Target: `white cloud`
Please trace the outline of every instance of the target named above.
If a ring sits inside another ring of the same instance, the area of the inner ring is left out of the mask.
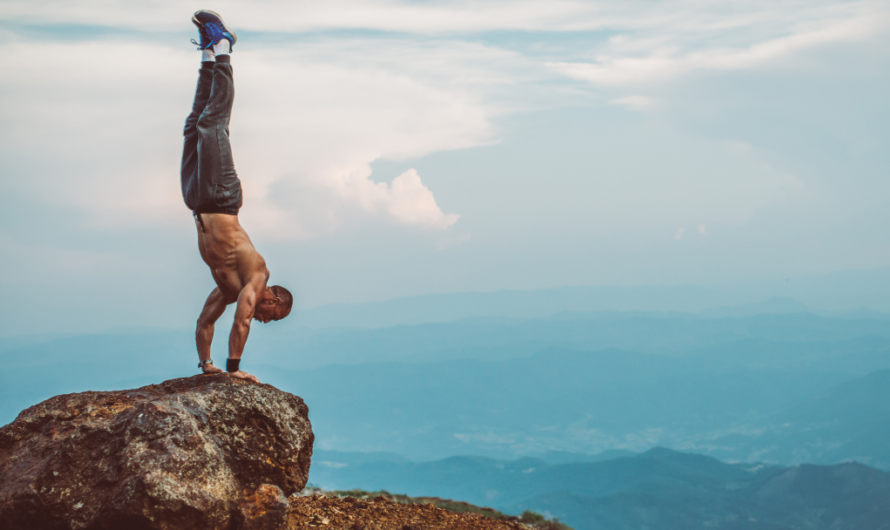
[[[423,34],[468,33],[497,30],[546,31],[582,31],[603,30],[672,33],[679,42],[700,39],[734,42],[750,41],[752,34],[774,38],[794,28],[799,32],[852,16],[876,17],[887,13],[886,1],[870,0],[839,3],[832,0],[813,0],[806,2],[795,0],[727,0],[720,2],[677,0],[615,2],[607,0],[584,1],[578,0],[455,0],[421,4],[407,0],[307,0],[297,3],[285,0],[254,2],[242,0],[221,0],[213,6],[238,28],[255,31],[315,31],[331,29],[368,29]],[[0,20],[26,24],[78,24],[135,29],[142,31],[173,31],[189,27],[190,10],[177,0],[147,0],[136,4],[123,0],[5,0],[0,6]],[[623,47],[626,51],[638,46],[639,38],[624,40]]]
[[[736,70],[756,67],[809,48],[832,43],[865,40],[886,30],[890,25],[890,8],[887,3],[867,2],[827,5],[817,3],[811,6],[786,2],[780,2],[770,5],[753,3],[740,14],[716,13],[696,3],[688,4],[699,8],[694,14],[681,7],[672,15],[689,15],[689,21],[675,20],[651,27],[615,27],[626,32],[611,38],[602,48],[594,51],[594,61],[547,63],[551,68],[563,75],[604,87],[643,86],[699,70]],[[658,17],[649,17],[651,23]]]
[[[238,89],[231,136],[247,202],[242,215],[253,229],[282,238],[307,238],[329,233],[369,216],[399,224],[441,230],[454,225],[459,215],[442,209],[420,175],[408,172],[387,184],[371,171],[374,160],[408,160],[436,152],[490,144],[498,139],[491,120],[530,103],[514,96],[523,81],[541,79],[533,60],[510,50],[453,39],[315,37],[309,45],[290,42],[260,49],[243,46],[233,55]],[[194,87],[195,54],[168,50],[153,40],[85,42],[23,41],[10,36],[0,62],[5,75],[0,82],[4,95],[5,151],[15,167],[44,166],[21,184],[51,202],[79,205],[96,223],[107,227],[180,222],[184,212],[178,190],[179,131]],[[294,30],[363,27],[425,33],[507,29],[551,30],[606,29],[622,31],[591,51],[595,62],[550,64],[560,73],[606,87],[636,86],[656,80],[702,68],[723,69],[747,68],[798,49],[867,35],[886,25],[886,7],[877,2],[744,2],[712,3],[671,1],[617,4],[605,2],[444,2],[423,5],[403,2],[326,2],[249,4],[231,1],[217,7],[242,28]],[[144,29],[189,28],[188,17],[176,24],[183,7],[179,3],[51,2],[7,2],[0,6],[0,18],[8,21],[88,23]],[[737,201],[748,194],[753,205],[798,186],[796,178],[766,167],[762,178],[731,181],[689,177],[691,190],[675,202],[685,208],[700,205],[702,193]],[[633,93],[610,98],[608,103],[642,111],[662,106],[663,98]],[[718,217],[744,218],[748,209],[714,207]],[[679,194],[662,179],[645,186]],[[65,78],[65,91],[57,90],[57,78]],[[621,197],[626,190],[617,187],[610,196]]]
[[[229,1],[221,0],[214,5],[215,10],[225,15],[227,21],[237,20],[238,28],[262,31],[309,31],[329,29],[364,28],[415,33],[483,31],[493,29],[537,29],[550,27],[569,28],[587,27],[595,14],[604,10],[603,6],[576,1],[552,0],[546,3],[530,0],[509,2],[501,1],[439,2],[423,5],[408,1],[316,0],[296,3],[282,0],[258,3],[239,0]],[[121,0],[46,0],[39,2],[24,0],[6,0],[0,7],[0,19],[24,23],[71,23],[123,27],[142,30],[160,29],[169,30],[180,26],[177,21],[189,24],[190,9],[177,1],[148,1],[135,4]]]
[[[487,144],[495,140],[491,119],[503,110],[486,100],[487,91],[511,79],[500,72],[516,62],[515,54],[462,42],[423,43],[346,41],[321,43],[307,50],[289,46],[261,52],[245,51],[233,55],[237,92],[231,127],[236,166],[243,181],[246,203],[241,215],[254,229],[285,238],[305,238],[330,233],[361,214],[387,218],[394,223],[441,230],[454,225],[459,215],[441,211],[432,192],[413,169],[396,177],[390,184],[372,181],[370,164],[378,159],[405,160],[435,152]],[[0,111],[4,121],[7,159],[30,174],[18,183],[45,201],[81,207],[98,224],[114,229],[135,224],[181,223],[184,210],[179,192],[178,169],[181,129],[194,89],[198,54],[172,51],[144,43],[83,43],[11,42],[2,57],[4,104]],[[54,81],[65,78],[64,91]],[[33,165],[47,165],[37,172]]]
[[[650,108],[655,104],[655,100],[649,97],[637,95],[632,95],[614,99],[609,101],[609,104],[621,106],[634,110],[644,110]]]
[[[414,171],[399,176],[388,185],[372,174],[371,163],[378,159],[409,160],[434,152],[484,145],[496,141],[491,119],[505,111],[487,95],[516,78],[506,72],[518,62],[516,54],[465,42],[423,42],[346,40],[337,42],[322,42],[310,47],[249,53],[236,57],[239,94],[232,126],[239,172],[245,176],[245,196],[261,206],[243,210],[245,218],[270,232],[291,225],[297,238],[329,233],[361,213],[386,216],[395,222],[430,229],[445,229],[457,222],[458,215],[441,212],[431,191]]]
[[[455,214],[443,214],[436,203],[435,199],[429,189],[423,185],[419,176],[413,168],[394,178],[391,188],[387,188],[385,184],[377,184],[376,187],[382,191],[381,198],[388,212],[396,219],[406,224],[435,228],[446,228],[457,222],[459,216]]]

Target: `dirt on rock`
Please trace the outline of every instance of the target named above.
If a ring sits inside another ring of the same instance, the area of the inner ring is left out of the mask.
[[[398,503],[381,496],[373,499],[358,499],[351,497],[338,498],[319,495],[305,497],[293,496],[289,499],[289,509],[286,530],[306,530],[310,529],[331,530],[530,530],[529,526],[513,521],[489,519],[478,513],[458,513],[436,507],[432,504],[408,504]]]

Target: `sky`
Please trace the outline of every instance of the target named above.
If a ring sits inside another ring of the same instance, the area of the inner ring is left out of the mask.
[[[434,293],[544,288],[567,285],[665,285],[755,281],[890,266],[889,178],[890,3],[883,1],[686,0],[606,1],[231,1],[211,4],[239,34],[232,58],[237,90],[230,135],[245,199],[240,220],[270,267],[271,280],[294,291],[299,309]],[[2,0],[0,4],[0,188],[4,198],[0,218],[0,334],[93,331],[131,326],[190,328],[214,284],[197,251],[194,223],[181,198],[178,173],[183,123],[190,108],[201,54],[188,40],[198,37],[190,16],[200,6],[168,1]]]

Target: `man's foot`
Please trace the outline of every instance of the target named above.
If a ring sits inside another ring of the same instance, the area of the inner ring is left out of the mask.
[[[224,22],[219,14],[209,10],[199,10],[193,15],[192,22],[202,27],[202,45],[204,45],[204,34],[208,39],[204,49],[211,47],[223,39],[228,39],[232,48],[237,41],[237,35]]]
[[[220,373],[224,371],[218,367],[217,367],[212,364],[207,364],[202,367],[202,372],[205,374],[211,374]]]
[[[252,381],[256,383],[260,383],[259,379],[255,376],[243,371],[239,370],[234,372],[228,372],[230,376],[240,379]]]

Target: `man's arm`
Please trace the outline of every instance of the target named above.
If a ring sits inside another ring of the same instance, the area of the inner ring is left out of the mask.
[[[210,358],[211,352],[211,345],[214,333],[215,323],[224,312],[227,305],[226,299],[219,288],[215,288],[210,294],[198,319],[196,331],[196,344],[200,360],[204,361]],[[204,373],[214,373],[221,372],[221,369],[212,365],[206,365],[202,368]]]
[[[254,314],[258,296],[264,287],[257,281],[249,283],[241,290],[237,302],[233,325],[229,340],[229,359],[240,359],[242,355],[249,333],[251,324]],[[256,377],[241,370],[230,373],[234,377],[251,380],[258,383],[260,382]]]

